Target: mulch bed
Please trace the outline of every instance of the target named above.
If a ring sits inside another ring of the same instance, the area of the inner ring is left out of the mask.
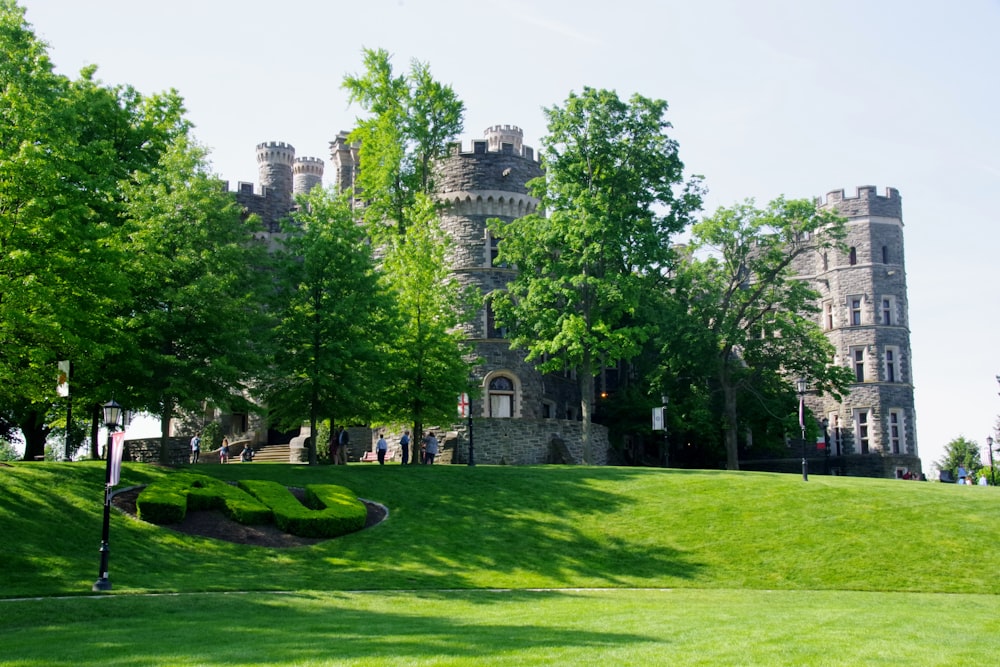
[[[232,520],[219,510],[209,511],[189,511],[181,523],[161,526],[165,528],[187,534],[218,539],[240,544],[278,548],[305,546],[324,541],[330,538],[305,538],[286,533],[273,525],[244,525]],[[112,505],[133,517],[137,517],[136,500],[143,487],[138,487],[117,493],[112,500]],[[363,500],[368,510],[365,528],[373,526],[382,521],[387,513],[383,506]],[[302,501],[304,495],[304,491],[295,487],[288,489]]]

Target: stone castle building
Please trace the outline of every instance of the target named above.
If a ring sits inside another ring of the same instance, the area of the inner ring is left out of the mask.
[[[848,219],[847,251],[833,250],[800,257],[795,270],[820,293],[820,324],[837,351],[834,362],[850,367],[857,379],[841,402],[829,396],[808,396],[807,403],[814,414],[825,417],[829,442],[811,452],[811,470],[831,473],[891,477],[920,470],[916,438],[900,195],[891,187],[881,197],[871,185],[858,188],[856,197],[845,197],[842,190],[830,192],[822,204]],[[465,329],[481,362],[474,370],[481,394],[472,400],[471,412],[476,421],[477,463],[539,463],[551,457],[556,442],[566,459],[581,460],[579,395],[575,378],[560,374],[541,375],[519,352],[510,349],[503,330],[496,325],[489,302]],[[444,205],[440,222],[452,241],[449,260],[456,278],[463,286],[472,285],[485,295],[505,287],[514,270],[497,262],[497,240],[487,229],[487,219],[510,220],[537,211],[538,201],[528,193],[527,182],[543,173],[532,148],[524,145],[520,127],[499,125],[486,129],[484,139],[473,141],[469,151],[456,144],[435,166],[436,192]],[[279,232],[279,221],[294,207],[294,196],[322,183],[324,161],[311,157],[296,158],[294,147],[280,141],[257,145],[260,188],[239,182],[236,199],[248,212],[260,215],[269,236]],[[353,191],[359,164],[358,146],[349,142],[347,132],[340,132],[330,144],[331,178],[338,191]],[[595,424],[595,464],[607,461],[607,431]],[[463,425],[455,424],[458,441],[466,437]],[[465,450],[455,446],[455,460],[461,460]],[[760,468],[749,461],[746,469]]]
[[[826,441],[810,454],[810,471],[878,477],[901,477],[907,472],[918,475],[922,470],[917,448],[904,252],[901,198],[897,189],[887,187],[885,196],[878,195],[874,186],[860,186],[855,197],[846,197],[843,190],[832,191],[818,203],[848,220],[845,248],[812,253],[799,257],[793,268],[820,293],[818,323],[836,350],[833,362],[849,368],[855,377],[848,393],[839,401],[831,396],[806,395],[806,403],[814,415],[825,420]]]
[[[477,463],[539,464],[554,459],[578,462],[582,460],[582,425],[578,420],[580,400],[575,378],[567,374],[542,374],[524,360],[525,353],[511,350],[487,303],[465,330],[481,362],[472,370],[480,391],[471,401]],[[487,230],[487,219],[511,220],[535,211],[539,202],[528,194],[526,183],[542,173],[532,147],[524,146],[522,129],[502,124],[487,129],[483,140],[472,141],[471,150],[463,151],[460,144],[451,145],[448,155],[435,164],[437,195],[444,205],[440,222],[451,239],[449,259],[455,277],[462,286],[473,285],[484,294],[505,287],[514,270],[497,263],[497,241]],[[239,182],[235,197],[248,213],[258,214],[271,241],[280,233],[279,220],[294,208],[294,196],[323,182],[324,162],[315,158],[295,158],[295,148],[283,142],[266,142],[256,146],[260,186]],[[340,132],[330,144],[331,179],[338,191],[353,191],[359,166],[358,146],[349,142],[348,132]],[[467,423],[446,424],[454,439],[454,449],[444,452],[460,463],[467,455]],[[608,444],[607,430],[598,425],[592,426],[592,463],[606,463]]]

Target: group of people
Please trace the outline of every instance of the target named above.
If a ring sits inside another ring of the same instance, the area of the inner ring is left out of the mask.
[[[195,464],[199,462],[201,445],[201,438],[198,432],[190,439],[190,447],[191,451],[190,458],[190,463]],[[223,438],[219,451],[220,462],[224,464],[229,462],[230,458],[230,446],[227,436]],[[249,462],[253,460],[254,452],[249,443],[246,443],[240,455],[241,462]]]
[[[330,462],[335,465],[345,465],[347,461],[347,454],[349,443],[349,433],[343,426],[337,430],[331,432],[329,444]],[[433,432],[429,432],[423,439],[421,446],[420,459],[420,464],[432,464],[439,451],[439,443]],[[399,441],[403,465],[408,465],[411,440],[409,430],[405,430]],[[384,437],[384,433],[380,433],[376,446],[376,451],[379,464],[384,465],[388,449],[388,444]],[[200,434],[196,434],[191,438],[190,445],[191,450],[190,461],[193,465],[199,461],[201,440]],[[230,447],[228,438],[224,437],[219,451],[220,463],[228,463],[230,458]],[[253,461],[254,452],[248,443],[243,449],[241,455],[241,461],[246,462]]]
[[[423,439],[421,446],[420,459],[421,464],[432,464],[439,451],[439,443],[433,432],[429,432]],[[401,464],[405,465],[409,464],[409,457],[411,440],[409,430],[405,430],[399,441],[401,453]],[[384,465],[386,456],[388,451],[388,445],[384,433],[380,432],[378,440],[376,444],[376,453],[379,464]]]

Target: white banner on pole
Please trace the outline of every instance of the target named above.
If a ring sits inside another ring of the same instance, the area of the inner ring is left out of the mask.
[[[664,430],[664,412],[665,408],[661,407],[654,407],[652,410],[652,430],[656,431],[660,431]]]
[[[115,486],[119,483],[121,464],[123,456],[125,433],[124,431],[119,431],[112,434],[111,439],[111,452],[107,453],[111,457],[111,467],[110,486]]]

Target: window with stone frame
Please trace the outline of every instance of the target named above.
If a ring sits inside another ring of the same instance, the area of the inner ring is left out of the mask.
[[[884,377],[886,382],[893,383],[900,382],[900,349],[896,346],[886,346],[884,349]]]
[[[857,408],[853,410],[854,432],[854,437],[861,454],[868,454],[870,450],[870,410],[867,408]]]
[[[823,328],[828,331],[833,330],[834,328],[834,307],[832,301],[825,301],[823,304]]]
[[[502,239],[494,235],[488,230],[486,232],[489,249],[489,261],[488,266],[495,268],[509,268],[507,263],[498,261],[499,245]]]
[[[891,409],[888,414],[889,420],[888,429],[889,449],[891,454],[901,454],[905,453],[905,436],[903,415],[903,411],[898,409]]]
[[[853,266],[857,264],[857,249],[854,247],[850,247],[849,250],[849,258],[848,256],[849,265]]]
[[[865,347],[860,346],[850,348],[850,363],[855,377],[855,381],[859,383],[865,382]]]
[[[514,414],[514,406],[515,386],[513,380],[506,376],[495,376],[489,381],[488,388],[490,417],[505,418],[511,418]]]
[[[848,320],[851,326],[860,326],[862,323],[862,308],[864,300],[862,296],[858,295],[847,296],[849,315]]]
[[[884,325],[897,325],[896,308],[895,296],[890,295],[881,297],[881,307],[880,307],[882,323]]]
[[[486,299],[486,338],[507,338],[508,332],[507,327],[497,325],[492,299],[491,297]]]

